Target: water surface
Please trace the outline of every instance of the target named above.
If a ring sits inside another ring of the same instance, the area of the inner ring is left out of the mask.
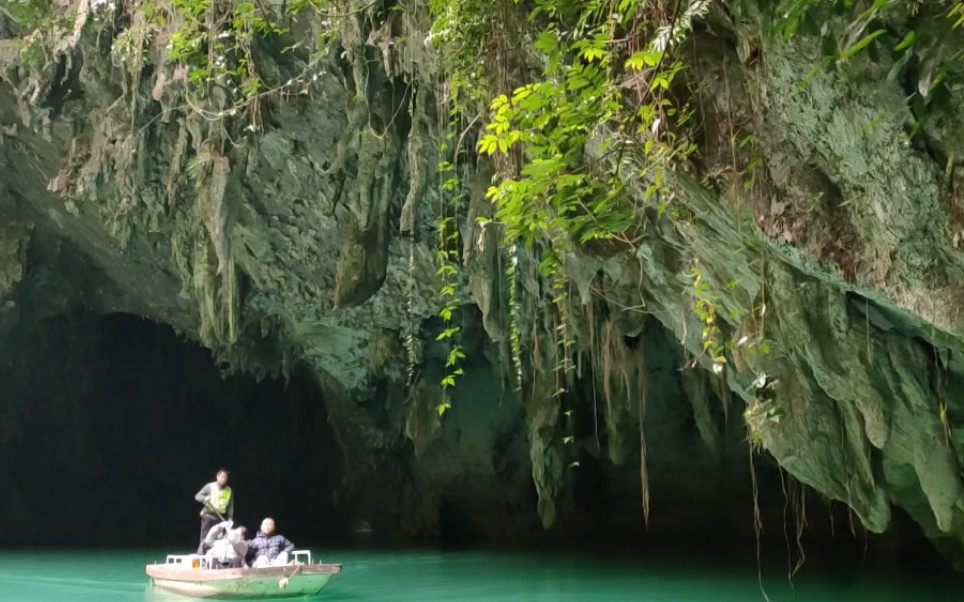
[[[326,602],[437,602],[446,601],[469,602],[496,601],[517,602],[723,602],[763,601],[753,553],[702,552],[627,553],[481,550],[446,552],[431,550],[371,550],[314,548],[316,559],[344,564],[345,568],[315,600]],[[67,552],[0,552],[0,602],[180,602],[188,599],[152,591],[144,572],[144,564],[163,559],[164,552],[138,552],[73,551]],[[765,562],[764,584],[771,601],[828,602],[964,601],[964,578],[935,568],[932,574],[924,570],[875,569],[867,564],[849,560],[811,559],[789,585],[786,578],[784,560],[774,558]]]

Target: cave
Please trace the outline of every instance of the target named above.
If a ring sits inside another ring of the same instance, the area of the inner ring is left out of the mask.
[[[264,516],[273,516],[292,539],[309,543],[345,541],[357,516],[338,506],[348,468],[328,418],[324,394],[307,368],[299,367],[287,377],[257,379],[221,369],[208,350],[177,334],[171,327],[125,313],[101,315],[87,311],[72,311],[17,324],[3,340],[0,376],[0,515],[6,517],[5,545],[25,547],[70,546],[94,547],[147,546],[191,547],[196,540],[198,506],[192,496],[222,466],[228,468],[237,497],[235,521],[254,530]],[[650,405],[653,428],[651,443],[652,513],[647,524],[638,506],[638,463],[614,470],[583,454],[583,467],[564,503],[566,518],[549,532],[535,526],[535,495],[529,475],[519,475],[527,494],[505,506],[490,508],[481,500],[458,494],[427,471],[422,487],[437,488],[439,503],[435,538],[444,545],[473,545],[488,539],[506,543],[640,546],[699,548],[703,544],[739,549],[753,542],[752,501],[745,455],[736,453],[715,478],[694,465],[693,447],[684,441],[661,441],[679,430],[668,426],[683,419],[680,392],[666,384]],[[895,529],[885,538],[870,536],[855,526],[845,507],[810,496],[804,545],[832,546],[858,554],[869,541],[875,549],[913,549],[912,557],[933,558],[933,552],[905,516],[895,516]],[[763,459],[756,467],[765,532],[761,534],[768,554],[784,554],[784,537],[794,532],[800,489],[791,489],[788,500],[776,465]],[[510,444],[498,447],[514,471],[527,469],[520,449]],[[667,364],[666,376],[675,373],[664,345],[651,346],[651,365]],[[380,523],[375,529],[397,535],[410,516],[394,516],[395,523]],[[376,483],[383,499],[397,494],[391,483]],[[428,456],[447,464],[446,443]],[[464,393],[481,392],[477,384],[466,383]],[[496,520],[502,526],[482,530],[481,523]],[[584,423],[577,434],[588,438],[590,426]],[[495,401],[481,397],[477,410]],[[730,446],[743,450],[735,433]],[[656,328],[649,338],[656,341],[663,334]]]
[[[255,531],[263,516],[273,516],[292,539],[317,541],[341,530],[333,494],[343,472],[342,459],[318,386],[307,370],[297,369],[287,378],[257,380],[242,374],[223,374],[208,350],[176,334],[170,327],[123,313],[100,315],[79,311],[18,325],[4,341],[0,380],[0,514],[5,517],[5,544],[26,546],[49,545],[195,545],[199,507],[193,496],[222,466],[229,469],[236,498],[235,521]]]

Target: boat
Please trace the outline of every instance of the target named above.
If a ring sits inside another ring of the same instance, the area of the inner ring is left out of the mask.
[[[271,599],[310,596],[317,594],[326,586],[331,576],[340,573],[342,568],[339,564],[313,564],[310,551],[300,550],[292,553],[292,562],[286,565],[255,568],[209,568],[204,557],[196,554],[180,555],[168,555],[165,562],[146,565],[145,570],[155,588],[180,595],[198,598],[221,599]]]

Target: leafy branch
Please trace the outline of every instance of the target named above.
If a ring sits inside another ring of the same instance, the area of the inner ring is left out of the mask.
[[[464,374],[464,370],[460,365],[460,361],[466,357],[461,345],[457,342],[461,335],[461,327],[453,324],[453,319],[461,304],[460,297],[457,292],[457,285],[459,258],[459,233],[455,215],[445,215],[446,206],[456,206],[461,195],[457,194],[451,202],[443,205],[443,212],[439,222],[439,233],[436,254],[436,275],[439,280],[439,291],[444,303],[439,315],[443,322],[444,328],[436,338],[438,342],[450,340],[456,342],[450,347],[445,366],[445,373],[440,383],[442,391],[442,398],[437,410],[440,418],[451,406],[449,389],[456,386],[456,378]],[[443,195],[459,192],[461,182],[454,175],[455,165],[444,160],[438,167],[439,174],[452,176],[443,181],[440,187]]]

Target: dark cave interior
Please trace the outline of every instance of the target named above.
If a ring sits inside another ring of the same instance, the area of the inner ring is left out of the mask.
[[[273,515],[282,529],[311,539],[339,529],[332,494],[342,471],[341,459],[318,388],[306,371],[297,371],[288,382],[234,375],[223,378],[208,351],[179,337],[170,328],[126,314],[97,315],[80,313],[45,319],[32,328],[10,333],[4,352],[6,362],[0,368],[0,483],[0,515],[12,518],[6,530],[6,545],[119,544],[176,543],[196,539],[199,506],[192,497],[220,466],[229,467],[236,498],[235,521],[255,529],[263,516]]]

